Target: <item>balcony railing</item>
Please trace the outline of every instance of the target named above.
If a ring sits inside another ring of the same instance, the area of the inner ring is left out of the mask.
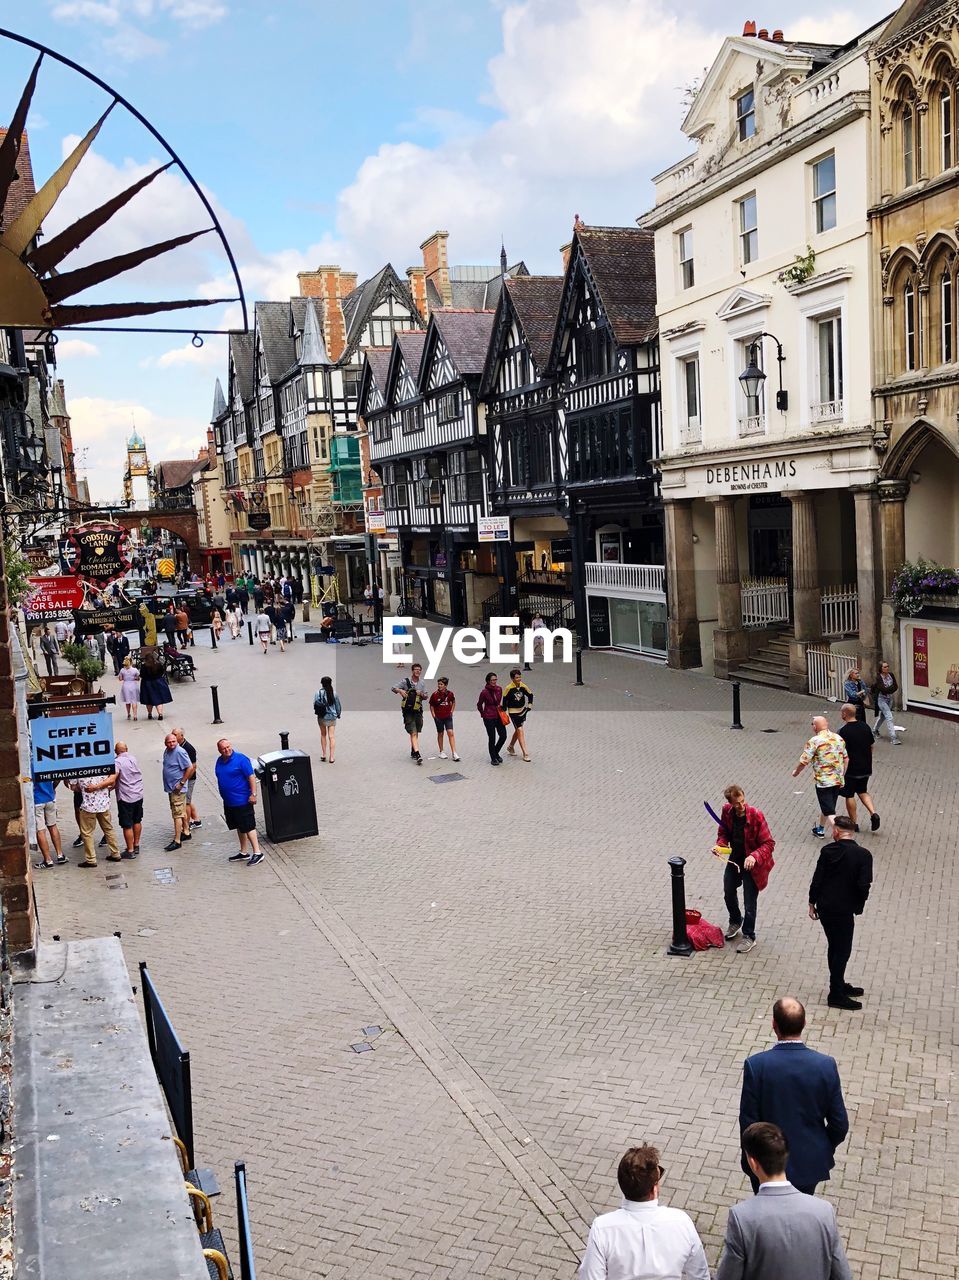
[[[665,599],[665,566],[617,563],[586,562],[586,590],[593,588],[621,591],[650,598]]]
[[[762,414],[751,415],[740,417],[738,421],[739,431],[740,437],[746,437],[766,434],[766,417],[763,412]]]
[[[195,510],[195,504],[192,494],[161,493],[157,493],[151,505],[153,509],[164,511],[190,511]]]
[[[844,403],[842,399],[837,399],[811,404],[810,409],[810,418],[812,423],[820,423],[824,422],[842,420],[843,416]]]

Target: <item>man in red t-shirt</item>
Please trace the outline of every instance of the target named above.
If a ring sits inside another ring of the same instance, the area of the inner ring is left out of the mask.
[[[439,677],[437,681],[437,690],[429,697],[429,707],[436,728],[440,760],[448,758],[444,746],[444,732],[448,739],[451,757],[455,761],[461,760],[456,751],[452,717],[455,706],[455,696],[449,687],[448,677]]]

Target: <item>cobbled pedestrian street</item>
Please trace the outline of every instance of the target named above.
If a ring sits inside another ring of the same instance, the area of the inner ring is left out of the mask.
[[[861,1014],[827,1009],[825,939],[806,911],[808,883],[821,845],[809,832],[816,812],[811,776],[790,777],[814,714],[835,705],[744,685],[743,732],[730,731],[730,685],[625,657],[586,652],[581,689],[570,666],[537,667],[526,676],[537,697],[528,725],[532,764],[513,758],[492,770],[475,701],[486,668],[443,663],[457,697],[458,765],[439,759],[427,725],[423,769],[412,765],[392,684],[403,673],[382,662],[381,648],[296,644],[264,656],[244,638],[213,651],[197,644],[198,681],[176,685],[165,723],[116,723],[148,782],[142,857],[78,878],[72,866],[36,875],[42,936],[69,939],[120,932],[132,981],[144,959],[192,1060],[197,1161],[215,1167],[224,1189],[216,1210],[231,1245],[233,1159],[247,1160],[258,1273],[270,1280],[437,1277],[542,1278],[574,1275],[592,1216],[617,1206],[616,1165],[626,1146],[647,1139],[662,1150],[664,1202],[690,1212],[715,1265],[730,1205],[750,1193],[739,1163],[737,1116],[742,1059],[771,1044],[771,1002],[789,992],[807,1004],[809,1044],[837,1057],[852,1127],[825,1193],[836,1205],[854,1274],[862,1280],[954,1276],[957,1252],[956,943],[957,723],[904,714],[905,745],[876,744],[872,793],[883,819],[880,832],[860,838],[875,856],[875,884],[857,931],[849,978],[868,989]],[[767,816],[776,842],[776,867],[759,903],[758,948],[742,957],[732,947],[670,959],[669,856],[686,857],[687,904],[723,926],[722,868],[709,853],[716,832],[702,808],[735,781]],[[225,828],[212,774],[220,735],[252,758],[277,748],[279,729],[312,755],[320,836],[273,847],[259,868],[227,862],[236,840]],[[204,821],[188,849],[164,854],[171,824],[159,781],[163,730],[180,724],[201,753],[195,799]],[[321,764],[312,697],[322,674],[332,675],[343,702],[335,765]],[[65,847],[75,835],[69,797],[58,792]],[[223,726],[212,725],[210,683],[218,684]],[[457,771],[463,778],[437,786],[432,776]]]

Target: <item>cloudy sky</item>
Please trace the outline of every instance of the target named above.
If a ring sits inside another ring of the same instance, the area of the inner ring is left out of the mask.
[[[652,200],[650,176],[690,150],[680,131],[683,89],[700,76],[727,35],[740,33],[746,17],[796,38],[847,41],[894,6],[870,0],[798,0],[797,8],[768,12],[702,0],[681,5],[657,0],[373,0],[351,5],[317,0],[70,0],[37,0],[17,13],[18,32],[44,42],[102,78],[143,113],[187,164],[216,210],[232,245],[249,301],[285,298],[296,290],[296,272],[333,261],[365,277],[389,259],[399,271],[420,260],[418,245],[438,226],[449,230],[451,263],[496,262],[502,236],[511,259],[522,257],[533,271],[556,272],[576,212],[589,224],[629,224]],[[225,381],[224,340],[211,337],[200,350],[176,335],[136,337],[85,333],[61,337],[57,360],[66,384],[79,462],[99,500],[120,496],[124,441],[135,420],[154,460],[191,455],[204,439],[217,375]],[[145,130],[117,109],[108,119],[46,228],[52,233],[168,158]],[[102,112],[110,99],[72,71],[47,63],[41,73],[28,131],[38,186]],[[68,266],[210,225],[195,194],[174,170],[155,181]],[[209,236],[99,294],[103,297],[232,297],[228,266]],[[32,61],[31,51],[0,40],[0,117],[9,118]],[[204,322],[237,323],[237,307],[208,309]]]

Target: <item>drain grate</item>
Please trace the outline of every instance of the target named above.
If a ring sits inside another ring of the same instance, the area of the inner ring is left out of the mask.
[[[154,870],[154,876],[159,883],[166,885],[172,885],[176,883],[176,879],[172,867],[166,867],[162,868],[158,868]]]
[[[350,1047],[355,1053],[373,1052],[373,1047],[371,1044],[363,1042],[351,1044]]]
[[[465,780],[465,775],[455,772],[456,773],[438,774],[431,775],[430,780],[435,783],[449,783],[461,780]]]

